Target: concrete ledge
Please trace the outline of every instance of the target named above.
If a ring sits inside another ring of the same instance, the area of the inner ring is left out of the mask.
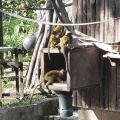
[[[77,110],[73,112],[73,116],[67,117],[60,117],[59,115],[55,115],[43,116],[45,117],[39,120],[78,120],[78,111]]]
[[[78,112],[79,114],[79,120],[120,120],[120,112],[116,111],[112,111],[99,109],[93,109],[79,108]]]
[[[58,98],[48,98],[46,99],[45,99],[35,104],[24,106],[20,106],[8,108],[1,108],[0,111],[0,120],[40,120],[40,117],[48,115],[57,115],[58,113]]]

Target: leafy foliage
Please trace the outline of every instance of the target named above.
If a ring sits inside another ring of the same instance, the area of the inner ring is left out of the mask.
[[[15,46],[17,47],[22,44],[22,42],[26,36],[35,33],[33,34],[37,34],[34,32],[37,32],[37,27],[36,23],[28,22],[30,21],[25,21],[20,19],[14,18],[10,16],[6,15],[4,15],[3,18],[3,34],[4,42],[4,46]],[[26,7],[30,8],[35,7],[39,7],[41,3],[45,3],[45,0],[28,0],[30,1],[26,0],[27,1],[21,0],[2,0],[2,5],[4,9],[8,12],[13,13],[27,17],[32,19],[36,19],[36,12],[34,10],[30,10],[27,12],[28,11],[18,10],[15,8],[21,8],[21,4],[25,2],[29,3],[28,4],[28,6]],[[13,9],[10,9],[11,8]]]
[[[9,107],[14,107],[18,106],[29,105],[30,101],[30,98],[26,96],[27,97],[25,97],[19,101],[14,102],[16,101],[10,102],[0,101],[0,108]],[[33,102],[33,103],[39,101],[43,99],[48,98],[56,97],[56,95],[52,94],[46,94],[48,93],[42,95],[38,94],[34,95]]]

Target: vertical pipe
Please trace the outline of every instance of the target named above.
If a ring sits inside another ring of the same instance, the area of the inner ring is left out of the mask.
[[[60,117],[68,117],[73,115],[72,102],[72,92],[68,92],[60,91],[58,96],[59,98],[59,110],[58,110]]]

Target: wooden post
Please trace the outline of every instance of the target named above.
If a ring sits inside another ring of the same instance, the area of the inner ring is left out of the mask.
[[[23,61],[22,50],[22,46],[19,51],[20,55],[20,89],[21,89],[20,93],[21,91],[20,96],[23,97],[24,97],[24,91],[23,78]]]
[[[2,70],[0,70],[0,98],[2,98],[2,79],[1,78],[2,74]]]
[[[15,68],[16,80],[16,98],[19,98],[19,79],[18,74],[19,70],[18,66],[17,66],[18,64],[18,49],[15,48],[14,50],[15,56],[15,64],[17,67],[16,67]]]

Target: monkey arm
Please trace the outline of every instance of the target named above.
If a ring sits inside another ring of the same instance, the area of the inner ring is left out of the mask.
[[[61,31],[62,28],[59,26],[55,27],[55,28],[52,33],[50,37],[50,39],[48,45],[48,56],[50,61],[51,61],[50,54],[50,47],[51,47],[55,48],[56,46],[56,44],[57,46],[60,41],[60,39],[56,37]]]
[[[61,83],[65,83],[64,82],[62,79],[58,78],[57,77],[57,81]]]

